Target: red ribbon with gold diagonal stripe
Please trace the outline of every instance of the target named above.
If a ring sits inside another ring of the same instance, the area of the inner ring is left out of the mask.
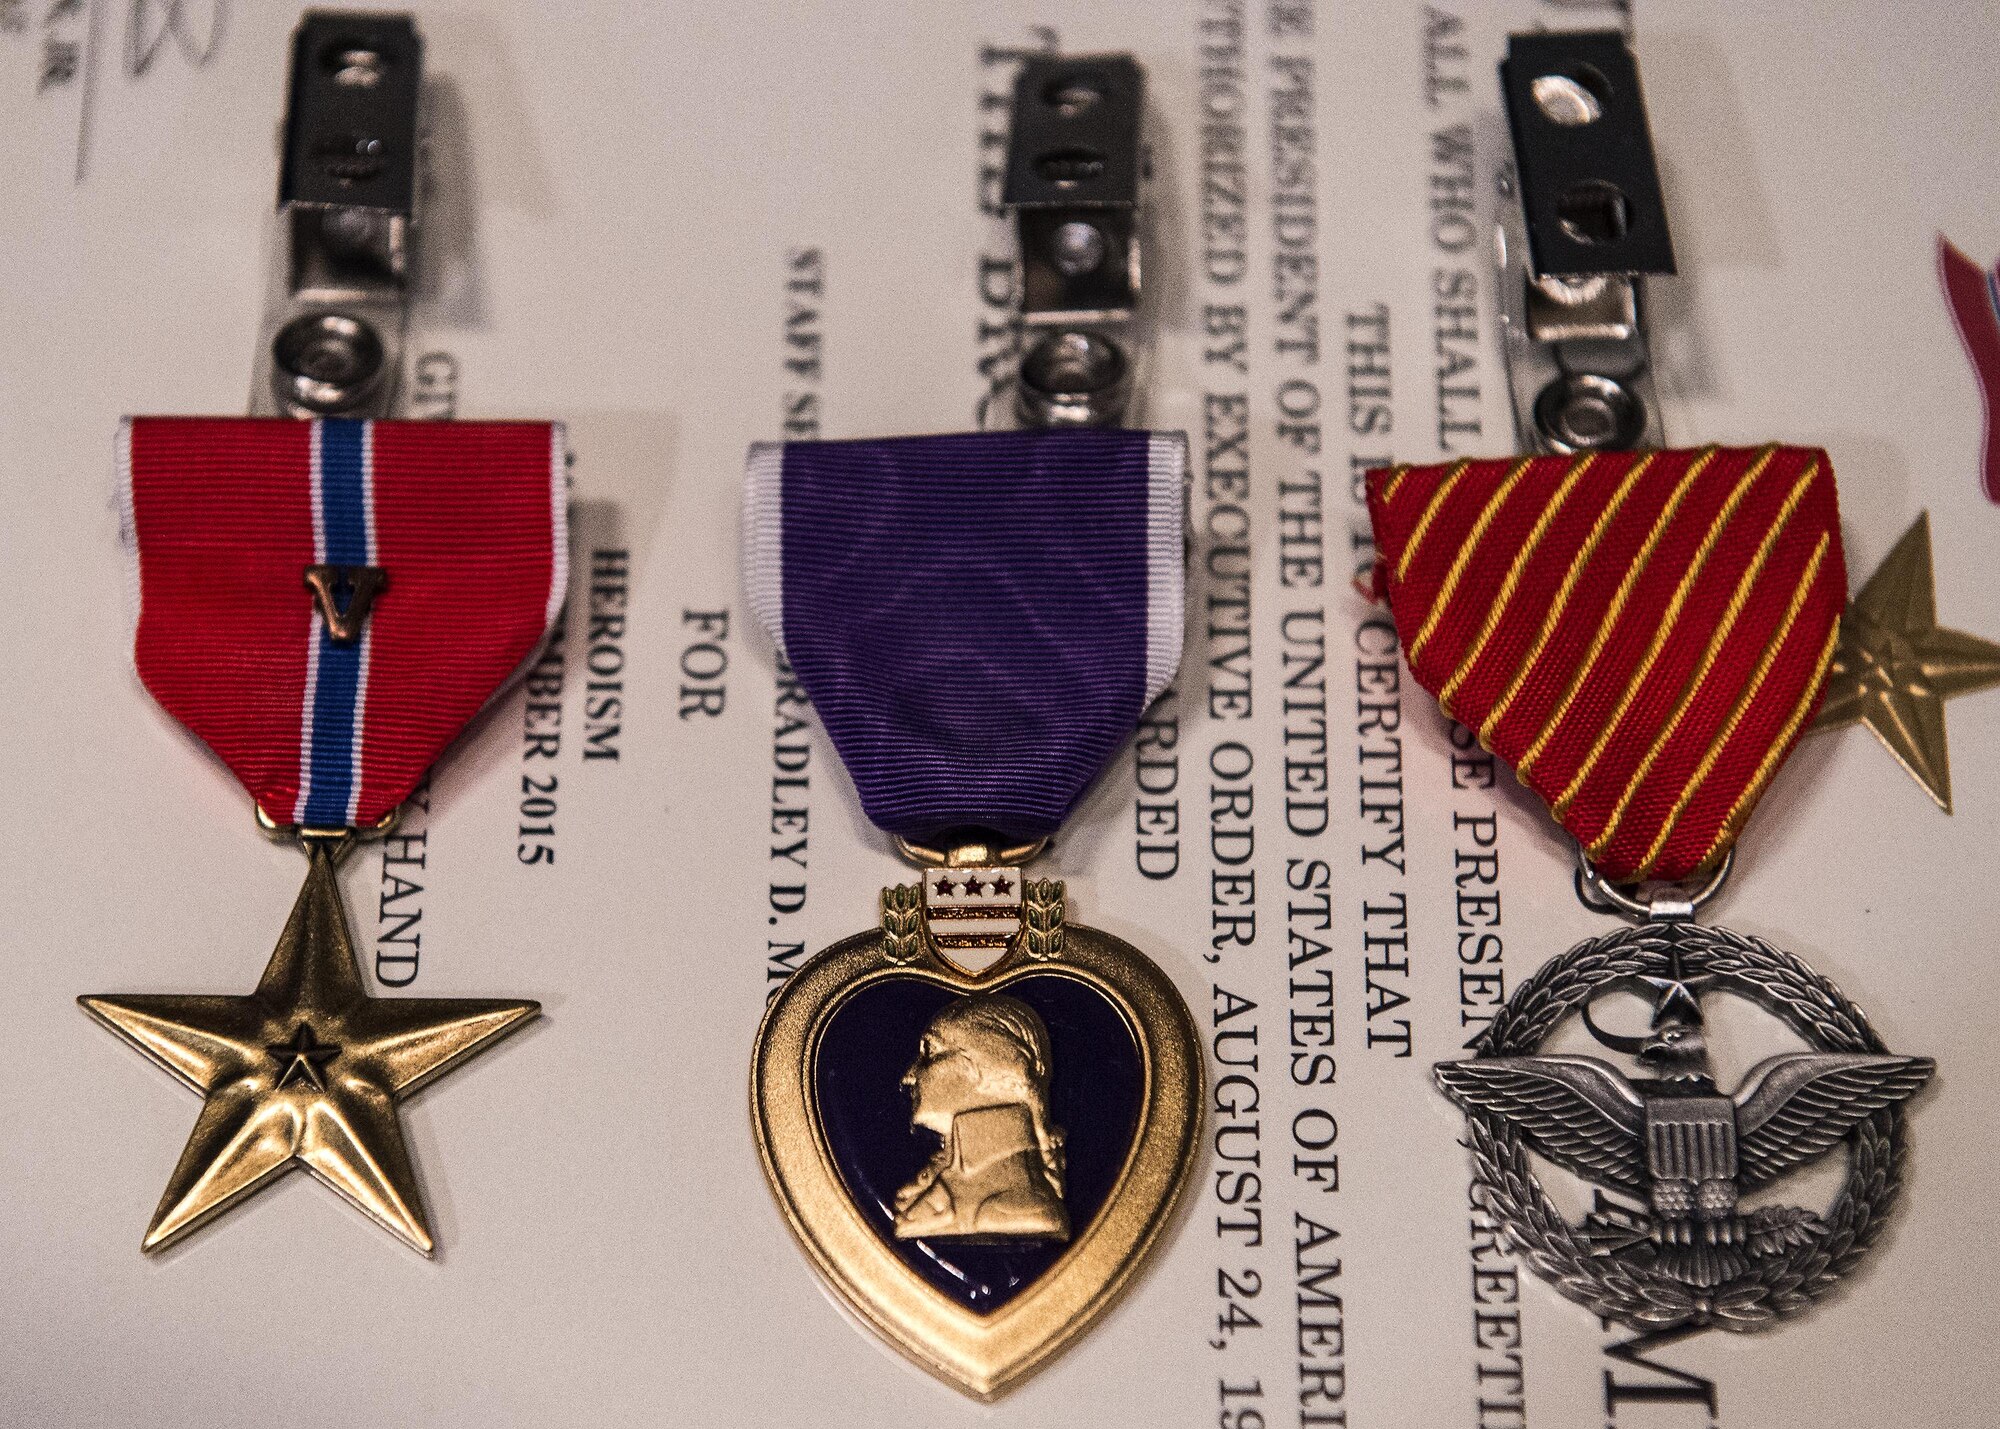
[[[1833,470],[1823,450],[1772,446],[1549,456],[1373,470],[1366,483],[1377,548],[1376,593],[1387,598],[1414,677],[1536,792],[1610,880],[1688,878],[1719,861],[1819,706],[1846,590]]]

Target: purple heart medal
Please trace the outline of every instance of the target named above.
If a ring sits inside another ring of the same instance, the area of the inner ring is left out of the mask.
[[[919,882],[883,890],[880,925],[818,953],[773,998],[758,1034],[752,1072],[753,1123],[763,1166],[792,1230],[822,1277],[887,1341],[959,1390],[988,1399],[1017,1383],[1086,1330],[1125,1286],[1164,1227],[1194,1163],[1202,1074],[1196,1027],[1169,977],[1120,938],[1067,922],[1065,884],[1025,873],[1176,671],[1183,637],[1186,438],[1115,426],[1127,412],[1137,302],[1140,69],[1128,56],[1027,60],[1016,82],[1006,198],[1018,221],[1027,349],[1015,388],[1021,429],[893,439],[759,444],[748,455],[743,538],[748,599],[808,693],[871,818],[923,872]]]

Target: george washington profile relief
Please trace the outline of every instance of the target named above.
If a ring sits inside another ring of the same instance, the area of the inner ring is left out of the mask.
[[[901,1080],[912,1101],[912,1124],[936,1133],[943,1142],[926,1167],[895,1196],[895,1235],[899,1238],[1068,1239],[1071,1224],[1063,1203],[1064,1175],[1063,1132],[1049,1122],[1050,1043],[1045,1023],[1029,1005],[1008,995],[990,994],[962,997],[939,1012],[924,1031],[917,1057]]]

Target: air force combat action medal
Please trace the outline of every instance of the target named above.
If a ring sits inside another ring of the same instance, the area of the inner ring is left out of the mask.
[[[1659,1333],[1759,1328],[1809,1305],[1856,1265],[1880,1231],[1895,1197],[1904,1151],[1903,1106],[1932,1076],[1930,1059],[1889,1054],[1859,1008],[1804,963],[1764,942],[1692,921],[1727,876],[1737,835],[1822,702],[1838,638],[1845,577],[1833,474],[1825,452],[1791,447],[1621,450],[1658,429],[1637,292],[1640,272],[1672,270],[1634,63],[1617,34],[1515,36],[1502,74],[1515,141],[1521,209],[1502,245],[1517,425],[1542,455],[1373,471],[1367,478],[1379,593],[1387,599],[1413,676],[1543,801],[1578,844],[1578,889],[1587,904],[1638,921],[1556,957],[1518,987],[1466,1060],[1438,1065],[1437,1084],[1467,1111],[1477,1193],[1515,1247],[1563,1293],[1601,1316]],[[1759,1062],[1728,1087],[1713,1075],[1707,1012],[1724,995],[1764,1008],[1806,1046]],[[1783,1200],[1784,1178],[1844,1145],[1847,1172],[1830,1206],[1815,1211]],[[1530,1150],[1595,1188],[1596,1206],[1573,1223],[1536,1178]],[[1573,1015],[1605,1049],[1634,1059],[1629,1072],[1603,1059],[1543,1050]],[[1607,1031],[1598,998],[1636,992],[1650,1009],[1644,1032]],[[1595,228],[1543,188],[1616,200],[1619,223]],[[1579,342],[1564,326],[1599,321],[1624,329]]]
[[[1202,1073],[1194,1024],[1167,975],[1121,939],[1069,922],[1065,884],[1024,872],[1177,669],[1182,641],[1185,438],[1100,426],[1120,414],[1136,262],[1130,207],[1137,174],[1138,69],[1121,58],[1030,62],[1017,86],[1015,149],[1104,152],[1109,160],[1062,192],[1071,208],[1037,207],[1014,185],[1028,272],[1057,240],[1114,267],[1094,289],[1125,308],[1079,325],[1080,303],[1043,291],[1070,319],[1038,336],[1021,377],[1020,416],[1043,429],[884,440],[760,445],[749,454],[744,530],[748,598],[809,695],[869,814],[923,870],[918,882],[883,891],[880,927],[829,947],[795,974],[771,1003],[758,1035],[752,1073],[753,1123],[763,1165],[786,1219],[820,1274],[867,1323],[920,1364],[969,1394],[993,1397],[1038,1367],[1106,1310],[1161,1232],[1193,1163]]]
[[[1852,1268],[1880,1230],[1895,1194],[1903,1149],[1901,1106],[1932,1074],[1929,1058],[1889,1055],[1858,1008],[1797,959],[1761,941],[1690,921],[1726,874],[1735,837],[1820,702],[1837,627],[1842,573],[1832,475],[1823,453],[1792,448],[1595,453],[1376,471],[1369,484],[1381,577],[1414,676],[1540,796],[1577,841],[1585,899],[1643,920],[1557,957],[1519,987],[1465,1062],[1439,1064],[1438,1085],[1468,1111],[1479,1194],[1512,1243],[1564,1293],[1600,1314],[1646,1328],[1755,1328],[1809,1304]],[[1704,1000],[1727,992],[1765,1007],[1814,1050],[1770,1057],[1729,1089],[1713,1080],[1704,1039]],[[1848,1174],[1830,1210],[1739,1201],[1846,1142]],[[1529,1150],[1619,1196],[1572,1226],[1533,1178]],[[1644,1075],[1628,1076],[1602,1060],[1538,1050],[1572,1013],[1610,1049],[1634,1056]],[[1617,990],[1640,991],[1652,1008],[1644,1036],[1605,1033],[1590,1017],[1592,1000]]]
[[[250,791],[265,829],[298,842],[308,856],[307,880],[262,977],[249,995],[85,996],[83,1008],[203,1097],[202,1109],[142,1243],[149,1252],[170,1244],[298,1165],[426,1255],[434,1241],[394,1106],[537,1015],[533,1001],[369,997],[362,983],[336,882],[335,865],[356,840],[384,830],[436,758],[539,648],[561,601],[567,568],[563,429],[547,423],[420,423],[326,418],[132,418],[119,433],[121,525],[135,568],[137,673],[151,694],[210,748]],[[324,55],[375,78],[333,108],[342,135],[388,135],[352,174],[351,208],[293,204],[294,236],[380,234],[395,217],[367,207],[375,182],[409,193],[412,125],[372,108],[415,104],[416,33],[399,17],[308,17],[297,34],[290,136],[328,119],[314,92],[337,83]],[[336,361],[342,351],[380,361],[385,350],[367,305],[328,304],[310,289],[285,294],[295,311],[278,324],[276,369],[298,354],[282,348],[303,321],[323,344],[289,409],[381,410],[393,388],[383,375]],[[334,168],[336,151],[314,140],[303,149]]]

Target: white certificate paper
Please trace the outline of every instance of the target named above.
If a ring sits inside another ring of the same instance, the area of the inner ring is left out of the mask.
[[[1575,901],[1566,846],[1536,800],[1470,750],[1407,676],[1382,717],[1382,620],[1350,584],[1368,552],[1358,473],[1371,464],[1513,450],[1492,302],[1493,173],[1507,153],[1495,70],[1511,28],[1616,26],[1618,12],[1576,4],[1189,0],[1163,4],[527,5],[424,9],[432,187],[408,383],[412,415],[566,419],[575,452],[571,599],[561,641],[441,764],[397,839],[350,858],[341,881],[375,992],[539,997],[545,1019],[412,1102],[403,1117],[442,1249],[426,1263],[299,1175],[157,1258],[137,1246],[198,1103],[76,1008],[79,993],[250,990],[305,871],[298,853],[258,838],[243,791],[137,685],[111,491],[112,437],[122,414],[243,411],[269,258],[291,7],[206,0],[0,0],[0,632],[10,680],[0,713],[12,810],[0,919],[0,1423],[31,1425],[1443,1426],[1787,1429],[1980,1423],[2000,1389],[2000,1248],[1987,1203],[2000,1172],[1994,861],[2000,835],[2000,691],[1948,706],[1955,812],[1945,816],[1861,728],[1808,737],[1762,804],[1714,918],[1802,955],[1866,1008],[1892,1050],[1934,1056],[1894,1222],[1848,1286],[1781,1330],[1638,1349],[1515,1264],[1469,1196],[1461,1118],[1428,1077],[1543,960],[1613,925]],[[965,429],[1012,352],[1009,230],[994,211],[1012,65],[1042,48],[1132,52],[1146,69],[1153,168],[1148,300],[1159,327],[1143,417],[1192,439],[1190,631],[1181,677],[1065,829],[1053,860],[1076,917],[1142,947],[1177,981],[1204,1030],[1215,1096],[1184,1210],[1135,1288],[1089,1337],[995,1408],[969,1403],[870,1340],[822,1292],[763,1187],[747,1125],[748,1050],[765,998],[803,955],[874,921],[878,888],[906,878],[745,608],[735,555],[742,456],[751,440]],[[1857,584],[1927,508],[1943,624],[2000,639],[1999,512],[1979,488],[1980,398],[1936,281],[1940,234],[1986,265],[2000,250],[2000,34],[1970,7],[1684,3],[1648,3],[1634,30],[1681,272],[1651,288],[1668,441],[1824,445],[1838,473],[1850,574]],[[1724,1074],[1785,1043],[1748,1011],[1717,1020]],[[1497,902],[1464,902],[1467,841],[1497,856]],[[1800,1198],[1831,1195],[1838,1158],[1795,1182]],[[1498,937],[1497,961],[1463,962],[1466,932]]]

